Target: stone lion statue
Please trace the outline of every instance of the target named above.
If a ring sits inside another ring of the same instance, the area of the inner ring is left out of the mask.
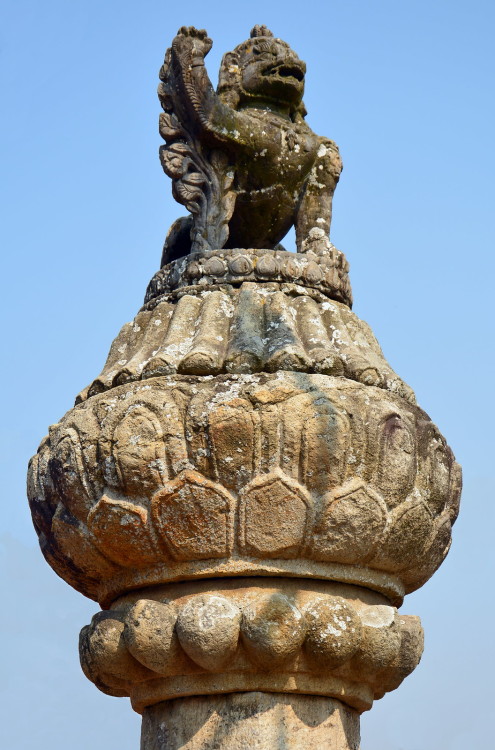
[[[190,216],[179,219],[172,225],[165,243],[162,265],[191,252],[223,248],[276,248],[291,227],[295,226],[297,251],[323,253],[328,246],[333,194],[342,169],[338,146],[329,139],[315,135],[306,122],[303,97],[306,66],[284,41],[277,38],[264,26],[255,26],[249,39],[223,56],[216,93],[206,73],[204,59],[213,44],[205,31],[183,26],[173,41],[160,72],[159,97],[164,111],[160,117],[160,133],[167,143],[159,150],[163,169],[173,179],[173,196],[190,211]]]

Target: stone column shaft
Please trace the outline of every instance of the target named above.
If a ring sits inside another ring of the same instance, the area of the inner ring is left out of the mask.
[[[247,692],[211,696],[198,696],[159,703],[145,710],[143,716],[141,750],[281,750],[359,750],[359,713],[328,697],[256,692]]]

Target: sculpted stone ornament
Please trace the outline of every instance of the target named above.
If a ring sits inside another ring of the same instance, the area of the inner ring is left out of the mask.
[[[212,44],[203,31],[181,28],[161,70],[162,164],[172,179],[174,196],[190,210],[190,217],[175,222],[165,244],[163,264],[150,283],[142,309],[117,335],[101,374],[76,398],[76,405],[49,432],[29,466],[28,495],[43,554],[59,576],[103,607],[81,632],[80,653],[83,672],[106,694],[130,697],[134,709],[143,714],[142,750],[268,750],[359,749],[359,714],[400,683],[418,664],[424,643],[419,619],[397,612],[405,595],[424,584],[447,555],[460,500],[461,472],[442,435],[416,403],[412,390],[392,371],[369,327],[352,312],[347,260],[329,241],[331,199],[342,167],[335,143],[315,136],[304,121],[302,98],[305,67],[288,46],[263,27],[255,27],[249,39],[223,58],[217,94],[207,79],[203,59]],[[298,253],[287,253],[279,243],[291,225],[295,223]]]
[[[306,67],[286,43],[277,38],[264,26],[255,26],[249,39],[224,56],[221,65],[218,90],[216,94],[205,71],[204,58],[213,44],[205,31],[182,27],[167,52],[160,74],[159,96],[164,112],[160,117],[160,132],[167,144],[160,149],[162,167],[172,179],[173,196],[191,212],[190,218],[178,220],[171,228],[164,250],[163,265],[191,251],[206,252],[223,248],[275,248],[291,227],[295,225],[297,251],[323,253],[331,249],[328,237],[331,219],[332,197],[342,169],[338,148],[333,141],[315,135],[304,120],[306,113],[302,100]]]

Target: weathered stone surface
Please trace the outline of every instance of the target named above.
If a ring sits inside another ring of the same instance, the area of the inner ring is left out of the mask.
[[[87,677],[106,693],[118,695],[125,695],[122,689],[131,681],[136,683],[147,679],[149,672],[130,653],[123,637],[124,623],[118,613],[100,612],[95,615],[90,625],[82,629],[80,636],[80,649],[81,665]]]
[[[311,498],[304,488],[281,471],[277,470],[253,479],[242,491],[240,511],[241,547],[248,554],[265,558],[297,558],[300,554],[313,518],[313,504]]]
[[[143,712],[142,750],[228,750],[324,750],[359,750],[359,719],[355,712],[337,701],[326,697],[254,692],[246,692],[220,696],[196,697],[169,701],[153,706]]]
[[[168,602],[164,603],[151,600],[138,599],[134,605],[127,612],[124,624],[123,636],[125,644],[130,654],[145,667],[159,674],[163,674],[178,668],[185,661],[176,631],[177,610],[173,603]]]
[[[306,649],[317,668],[321,670],[338,667],[348,661],[359,648],[363,636],[361,619],[353,606],[349,605],[342,597],[324,597],[317,599],[308,606],[305,612],[308,623],[308,633],[305,643]]]
[[[374,493],[370,487],[365,485],[359,480],[351,481],[347,487],[341,487],[325,495],[323,502],[323,509],[318,526],[315,531],[314,550],[321,559],[339,559],[345,562],[354,563],[371,557],[384,535],[388,513],[386,506],[381,496]]]
[[[152,511],[157,530],[165,542],[168,550],[176,560],[223,558],[228,557],[232,547],[234,505],[232,496],[216,483],[210,481],[196,471],[184,471],[152,496]]]
[[[441,563],[450,542],[450,525],[456,516],[459,496],[459,470],[446,443],[422,411],[392,393],[341,378],[318,375],[279,373],[217,377],[159,377],[118,387],[83,402],[54,427],[31,466],[30,492],[35,524],[46,539],[45,555],[59,572],[87,594],[106,603],[130,588],[205,575],[239,575],[255,573],[307,576],[365,584],[400,601],[404,591],[412,590]],[[132,488],[139,472],[144,478],[139,498]],[[443,473],[433,474],[429,466],[441,456]],[[60,483],[59,474],[71,477],[71,482]],[[99,462],[90,460],[97,450]],[[80,540],[88,551],[80,553]]]
[[[256,663],[266,670],[278,669],[285,664],[300,650],[306,634],[306,625],[303,614],[290,600],[285,594],[279,592],[260,595],[245,608],[243,612],[242,630],[243,642],[247,652]]]
[[[288,285],[296,285],[302,287],[315,295],[336,300],[347,306],[352,307],[352,293],[348,274],[349,265],[343,253],[329,243],[324,252],[291,253],[279,248],[275,250],[256,248],[212,250],[201,253],[192,253],[184,257],[168,263],[155,274],[149,284],[145,298],[144,310],[153,310],[164,296],[176,292],[181,295],[198,293],[205,286],[213,286],[229,284],[271,283],[272,288],[278,287],[282,289]]]
[[[191,598],[180,611],[176,627],[181,646],[194,662],[208,671],[220,671],[233,657],[237,649],[240,631],[241,611],[233,602],[226,598],[215,594],[210,594]]]
[[[414,404],[414,394],[390,367],[369,327],[344,305],[319,295],[311,296],[311,289],[287,284],[282,291],[279,285],[243,283],[239,288],[224,286],[220,289],[190,288],[179,298],[173,295],[161,296],[154,310],[142,310],[132,322],[125,325],[113,343],[103,371],[77,398],[77,403],[118,385],[177,373],[209,376],[225,373],[237,374],[265,371],[292,370],[311,373],[339,376],[392,391]],[[152,440],[147,450],[154,450]],[[217,313],[211,316],[212,307]]]
[[[382,595],[354,586],[340,584],[283,579],[242,578],[173,584],[146,590],[147,600],[139,599],[139,594],[129,594],[116,601],[104,621],[110,627],[107,648],[98,615],[90,628],[84,628],[81,634],[81,658],[86,674],[101,689],[111,694],[130,696],[136,710],[178,696],[254,690],[326,695],[336,698],[359,712],[370,708],[374,699],[395,688],[418,663],[422,652],[422,633],[418,618],[400,616]]]

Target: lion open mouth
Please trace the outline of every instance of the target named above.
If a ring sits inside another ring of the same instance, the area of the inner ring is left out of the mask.
[[[265,76],[269,76],[276,75],[283,78],[295,78],[297,81],[302,82],[304,78],[304,72],[301,67],[294,64],[281,64],[283,65],[275,66],[271,67],[262,74]]]

